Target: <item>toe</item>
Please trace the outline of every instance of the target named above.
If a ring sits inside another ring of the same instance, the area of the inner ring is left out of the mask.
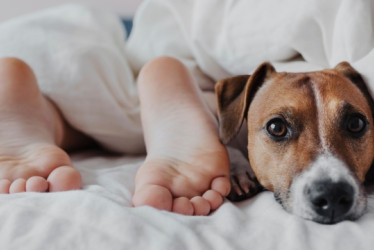
[[[50,173],[47,180],[49,184],[49,191],[52,192],[63,191],[81,189],[82,181],[80,173],[75,169],[73,167],[67,166],[63,166],[57,168]]]
[[[11,183],[8,179],[1,179],[0,182],[0,192],[1,194],[5,194],[9,193],[9,190]]]
[[[48,183],[46,179],[42,177],[38,176],[32,176],[34,177],[30,177],[26,182],[26,191],[29,192],[44,192],[48,191]]]
[[[25,192],[26,190],[26,180],[21,178],[14,180],[11,184],[9,188],[9,193],[16,193]]]
[[[211,210],[215,210],[223,203],[223,199],[221,195],[221,194],[216,191],[212,190],[209,190],[205,192],[202,197],[209,202]]]
[[[144,185],[136,190],[132,200],[133,204],[135,207],[140,206],[151,206],[158,209],[163,210],[172,211],[173,199],[171,192],[166,188],[162,186],[158,185]]]
[[[194,208],[191,202],[188,198],[184,197],[181,197],[174,199],[173,204],[172,211],[178,213],[186,215],[193,215],[194,211]]]
[[[230,186],[231,188],[230,182],[228,177],[218,177],[214,179],[211,184],[211,189],[216,191],[217,192],[221,194],[221,196],[227,196],[230,192]]]
[[[208,215],[211,209],[209,202],[202,197],[200,196],[196,196],[192,198],[190,200],[193,206],[194,210],[194,215]]]

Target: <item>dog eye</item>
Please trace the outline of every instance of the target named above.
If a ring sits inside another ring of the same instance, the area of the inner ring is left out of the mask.
[[[275,139],[283,139],[288,133],[287,125],[285,121],[283,119],[279,118],[274,118],[267,123],[266,128],[267,132]]]
[[[347,121],[346,126],[347,131],[351,133],[353,135],[357,137],[361,136],[366,129],[367,125],[367,121],[364,116],[363,116],[359,114],[355,114],[348,117]]]

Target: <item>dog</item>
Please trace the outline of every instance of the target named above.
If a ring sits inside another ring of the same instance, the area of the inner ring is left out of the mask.
[[[236,137],[247,140],[248,161],[238,160],[232,163],[231,177],[232,189],[229,198],[236,200],[250,197],[263,189],[273,191],[275,198],[287,212],[324,224],[333,224],[341,221],[358,219],[366,211],[367,199],[364,183],[373,177],[371,169],[374,157],[374,102],[362,77],[348,62],[342,62],[332,69],[312,72],[298,73],[277,72],[270,63],[264,63],[258,67],[252,75],[242,75],[219,81],[215,86],[217,98],[220,140],[227,145]],[[236,158],[242,153],[229,146],[228,152],[231,159]],[[244,119],[247,124],[242,126]]]

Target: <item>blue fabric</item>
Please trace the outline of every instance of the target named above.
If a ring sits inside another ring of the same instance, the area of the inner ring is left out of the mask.
[[[132,19],[130,19],[122,18],[122,23],[123,23],[125,28],[127,32],[128,37],[129,36],[131,32],[133,24],[133,23]]]

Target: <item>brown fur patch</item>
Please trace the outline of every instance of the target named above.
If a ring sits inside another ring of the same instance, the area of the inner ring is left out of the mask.
[[[323,109],[323,116],[318,118],[323,124],[323,136],[331,153],[335,154],[346,163],[356,175],[361,182],[363,182],[366,174],[372,162],[374,153],[373,136],[373,117],[371,108],[364,94],[361,90],[348,79],[339,74],[331,73],[327,71],[326,73],[315,73],[315,83],[321,98],[321,105],[320,109]],[[344,122],[344,117],[351,113],[358,113],[365,116],[369,123],[369,129],[363,137],[359,138],[354,138],[345,131]]]
[[[373,159],[373,121],[370,107],[363,94],[357,87],[344,77],[332,71],[318,72],[299,74],[280,73],[269,79],[257,93],[250,106],[248,113],[248,148],[251,165],[257,177],[263,186],[272,191],[283,193],[288,191],[294,177],[306,168],[316,157],[321,151],[326,150],[336,155],[349,165],[359,180],[363,181]],[[343,106],[348,103],[368,118],[370,128],[365,136],[359,139],[349,136],[342,126],[344,119]],[[278,142],[271,139],[267,134],[265,128],[267,122],[274,117],[281,117],[287,121],[292,135],[286,141]],[[328,148],[323,148],[324,144]]]
[[[318,136],[318,132],[314,124],[316,118],[316,110],[313,91],[311,89],[308,76],[302,75],[281,73],[269,79],[263,87],[258,92],[251,104],[248,114],[248,135],[249,141],[248,148],[251,165],[262,185],[271,191],[287,190],[291,183],[294,176],[301,172],[315,157],[320,143]],[[268,121],[275,117],[279,117],[284,118],[293,132],[289,140],[281,142],[276,142],[269,137],[266,132],[265,127]]]

